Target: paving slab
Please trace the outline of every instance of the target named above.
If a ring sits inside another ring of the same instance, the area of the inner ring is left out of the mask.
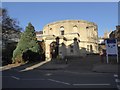
[[[92,71],[94,72],[98,72],[109,73],[118,73],[118,64],[95,64],[93,67]]]

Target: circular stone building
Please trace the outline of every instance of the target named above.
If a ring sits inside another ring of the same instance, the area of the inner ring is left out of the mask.
[[[59,57],[64,58],[66,56],[75,56],[73,57],[83,56],[87,54],[94,53],[98,53],[98,32],[97,25],[95,23],[86,21],[84,20],[62,20],[64,21],[59,21],[48,24],[43,28],[43,39],[45,42],[45,51],[46,59],[49,60],[52,58],[55,58],[59,56]]]

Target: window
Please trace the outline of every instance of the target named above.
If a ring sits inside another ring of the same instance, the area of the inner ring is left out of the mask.
[[[61,31],[61,35],[64,35],[64,31]]]
[[[64,27],[62,25],[60,28],[61,35],[64,35]]]
[[[52,28],[49,29],[52,30]]]
[[[60,31],[64,31],[64,27],[62,25],[60,28]]]
[[[90,52],[94,51],[93,50],[92,45],[90,45]]]
[[[76,25],[74,27],[73,25],[73,30],[74,32],[78,32],[78,29]]]
[[[86,29],[89,29],[89,27],[86,27]]]
[[[95,49],[98,50],[98,48],[99,47],[95,46]]]
[[[89,51],[89,45],[87,45],[87,51]]]

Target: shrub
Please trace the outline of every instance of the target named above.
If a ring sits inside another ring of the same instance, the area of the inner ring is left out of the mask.
[[[24,58],[23,59],[23,54],[28,51],[30,52],[38,54],[40,55],[42,52],[42,50],[39,45],[37,41],[35,32],[34,28],[31,23],[27,24],[29,25],[27,26],[25,32],[24,30],[24,34],[23,32],[19,42],[18,43],[17,47],[16,48],[13,53],[13,59],[12,57],[13,63],[21,63],[27,61],[26,59],[28,58]],[[27,57],[30,57],[31,55],[32,54],[30,53],[30,55],[27,55]],[[37,57],[35,54],[33,57]]]

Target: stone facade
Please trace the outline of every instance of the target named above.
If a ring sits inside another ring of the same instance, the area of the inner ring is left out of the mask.
[[[38,41],[42,41],[43,39],[42,40],[43,31],[38,31],[40,32],[36,32],[36,37]]]
[[[66,56],[77,56],[77,57],[81,56],[85,56],[87,54],[94,53],[98,53],[98,29],[96,24],[95,23],[82,20],[64,20],[62,21],[54,22],[46,25],[45,27],[44,25],[42,38],[45,42],[45,52],[46,58],[47,60],[51,60],[53,54],[54,54],[63,58]]]
[[[120,25],[118,25],[117,27],[116,25],[116,30],[112,31],[109,36],[111,38],[116,38],[118,40],[118,44],[120,47]]]

